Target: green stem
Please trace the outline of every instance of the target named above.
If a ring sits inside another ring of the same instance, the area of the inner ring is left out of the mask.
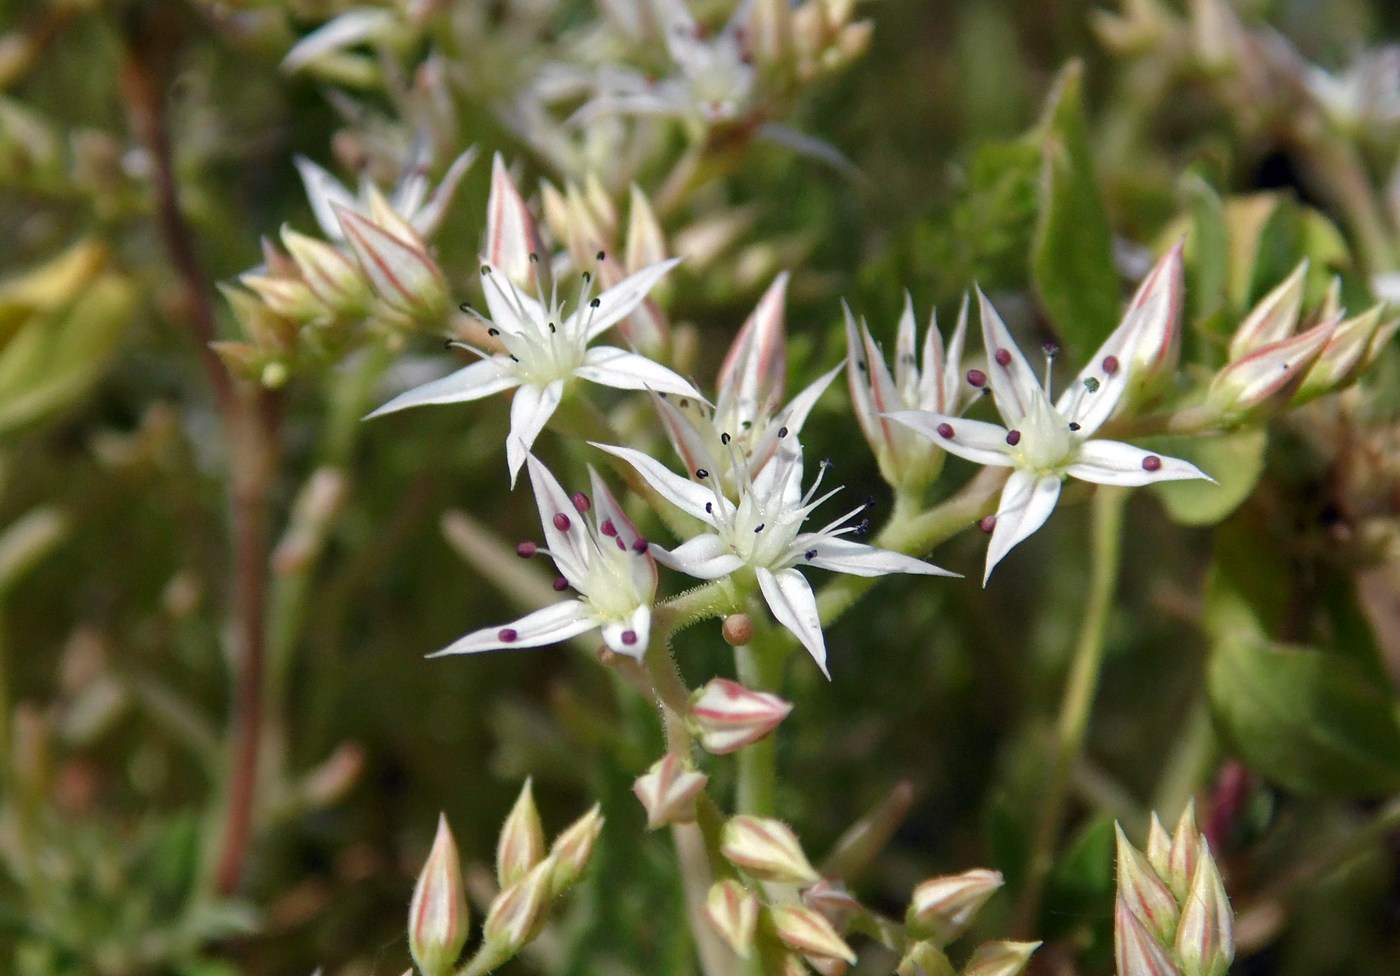
[[[776,809],[777,758],[775,737],[770,735],[739,750],[737,754],[736,812],[758,816],[772,816]],[[750,644],[735,648],[737,674],[741,684],[753,690],[774,692],[779,689],[787,656],[785,644],[773,639],[776,635],[769,631]]]
[[[1040,820],[1031,851],[1026,884],[1021,893],[1012,927],[1013,937],[1021,937],[1033,930],[1064,818],[1071,773],[1082,752],[1093,702],[1096,694],[1105,647],[1105,634],[1120,563],[1123,513],[1128,494],[1124,488],[1101,486],[1094,495],[1092,507],[1092,564],[1088,598],[1062,702]]]

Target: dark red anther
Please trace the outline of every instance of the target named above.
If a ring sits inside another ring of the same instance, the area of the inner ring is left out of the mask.
[[[1021,441],[1022,435],[1020,431],[1016,430],[1009,430],[1006,436],[1006,443],[1011,446],[1016,446]]]
[[[576,492],[572,497],[572,501],[575,508],[580,514],[588,512],[591,507],[591,503],[587,495],[582,492]]]
[[[502,628],[498,633],[498,639],[505,643],[514,643],[518,638],[518,632],[512,628]]]
[[[555,528],[562,532],[567,532],[571,525],[571,521],[568,515],[562,512],[554,515],[552,521]]]
[[[989,534],[994,530],[996,523],[996,515],[988,515],[979,520],[978,525],[979,529],[983,532]]]
[[[640,554],[648,552],[649,544],[646,539],[640,537],[634,541],[631,547],[633,552]]]
[[[1108,355],[1102,360],[1102,367],[1105,373],[1110,376],[1116,374],[1120,368],[1120,363],[1116,356]]]
[[[951,424],[944,422],[945,423],[940,423],[936,429],[938,434],[945,439],[952,439],[954,436],[954,430]]]
[[[634,630],[626,630],[620,635],[622,643],[629,646],[635,645],[638,640],[638,636]]]
[[[972,386],[979,389],[984,387],[987,382],[987,376],[983,371],[976,369],[968,369],[966,376],[967,382]]]
[[[605,518],[598,528],[602,535],[611,537],[617,535],[617,530],[613,522],[609,519]]]
[[[561,592],[567,589],[569,585],[567,579],[561,576],[555,578],[552,583],[553,589],[557,592]]]
[[[1153,455],[1149,455],[1142,459],[1141,465],[1144,470],[1150,472],[1158,472],[1162,467],[1162,460],[1159,456]]]
[[[516,552],[519,557],[523,559],[528,559],[533,557],[536,553],[538,549],[536,543],[529,541],[521,541],[516,548]]]
[[[1010,365],[1012,358],[1010,351],[1004,348],[995,350],[994,358],[998,365],[1005,367]]]

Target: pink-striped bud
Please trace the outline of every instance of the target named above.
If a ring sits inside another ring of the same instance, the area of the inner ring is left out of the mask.
[[[551,846],[549,858],[556,863],[551,883],[552,894],[556,896],[564,892],[579,880],[591,860],[604,823],[600,805],[596,805],[558,835]]]
[[[1142,282],[1125,314],[1122,328],[1126,331],[1122,348],[1116,354],[1127,371],[1127,388],[1117,412],[1123,413],[1152,398],[1175,376],[1180,356],[1182,311],[1184,291],[1183,242],[1178,242],[1157,263]],[[1099,359],[1115,354],[1113,349],[1102,351]]]
[[[977,947],[964,967],[962,976],[1019,976],[1028,964],[1031,956],[1041,943],[1034,942],[995,941],[981,944]]]
[[[506,889],[538,865],[545,858],[545,843],[543,829],[532,795],[532,782],[528,777],[515,804],[502,826],[498,839],[496,858],[496,873],[498,884]]]
[[[1172,837],[1165,830],[1157,814],[1153,812],[1151,816],[1148,839],[1145,852],[1149,862],[1159,877],[1171,881],[1171,867]],[[1174,890],[1174,893],[1179,899],[1182,893]]]
[[[1120,828],[1116,827],[1117,847],[1117,881],[1119,901],[1126,905],[1159,942],[1169,945],[1175,932],[1179,912],[1178,903],[1172,892],[1156,872],[1147,858],[1130,843]]]
[[[1233,917],[1223,883],[1205,841],[1201,837],[1190,889],[1182,904],[1182,910],[1176,934],[1175,949],[1183,976],[1224,976],[1234,956]]]
[[[321,303],[333,312],[350,318],[365,314],[372,296],[369,287],[355,262],[339,249],[327,243],[297,232],[285,226],[281,230],[281,239],[295,263],[302,278]]]
[[[1173,835],[1167,872],[1161,875],[1180,903],[1186,898],[1201,850],[1201,835],[1196,825],[1194,800],[1189,800],[1180,816]]]
[[[651,831],[670,824],[694,821],[696,798],[707,784],[708,778],[675,755],[668,753],[634,783],[633,791],[647,812],[647,826]]]
[[[547,918],[552,887],[551,878],[555,865],[551,859],[544,859],[517,881],[500,892],[492,903],[483,926],[483,942],[482,953],[498,965],[516,954],[536,936]]]
[[[411,954],[422,976],[443,976],[451,972],[468,934],[469,911],[464,889],[458,850],[445,817],[440,816],[435,839],[415,887],[409,912],[408,938]]]
[[[447,311],[447,288],[441,272],[422,239],[405,224],[406,236],[396,234],[347,207],[335,206],[335,212],[345,237],[372,289],[386,307],[414,321],[429,324],[438,324]]]
[[[1172,961],[1162,946],[1123,899],[1118,898],[1115,908],[1115,956],[1118,976],[1182,976],[1181,972]]]
[[[688,724],[705,749],[716,754],[730,753],[768,736],[787,716],[793,707],[790,703],[771,693],[753,691],[734,681],[718,678],[710,681],[692,697],[688,718]]]
[[[1302,306],[1307,262],[1305,258],[1288,277],[1257,303],[1237,328],[1229,346],[1228,357],[1231,361],[1238,360],[1263,347],[1280,341],[1292,335],[1297,326]]]
[[[1005,882],[1000,872],[986,869],[974,869],[955,875],[934,878],[923,882],[914,890],[906,916],[907,925],[922,937],[930,938],[940,945],[948,944],[965,932],[983,905]]]
[[[1378,304],[1360,315],[1341,321],[1316,361],[1303,379],[1291,402],[1295,406],[1340,389],[1354,382],[1370,363],[1369,353],[1377,336],[1385,328],[1392,333],[1400,322],[1399,318],[1382,323],[1383,306]]]
[[[721,852],[726,859],[756,879],[794,885],[812,884],[820,877],[807,859],[795,834],[786,824],[775,819],[741,815],[731,818],[724,826],[721,836]]]
[[[1238,423],[1252,415],[1267,414],[1286,404],[1312,364],[1332,337],[1338,323],[1334,317],[1298,335],[1257,347],[1243,358],[1230,363],[1216,375],[1207,392],[1204,407],[1222,425]]]
[[[847,922],[855,915],[863,911],[863,907],[838,879],[823,878],[801,892],[802,903],[817,910],[839,927],[844,928]]]
[[[740,958],[748,959],[752,951],[760,904],[758,896],[736,879],[724,879],[712,885],[707,895],[705,910],[706,917],[713,929],[720,937]]]
[[[486,262],[501,271],[514,284],[530,293],[548,294],[550,281],[547,256],[534,217],[511,178],[502,156],[498,152],[493,159],[490,194],[488,198],[485,255]]]
[[[848,964],[856,963],[856,955],[822,914],[808,907],[799,905],[781,905],[768,909],[777,936],[786,946],[809,957],[839,960]]]

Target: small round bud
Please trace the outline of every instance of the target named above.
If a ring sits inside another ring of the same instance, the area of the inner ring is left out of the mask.
[[[722,625],[722,634],[724,639],[729,645],[737,647],[746,645],[752,641],[755,629],[752,621],[748,615],[743,613],[735,613],[724,618]]]

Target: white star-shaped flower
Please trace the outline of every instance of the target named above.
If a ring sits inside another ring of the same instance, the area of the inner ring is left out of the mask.
[[[1056,505],[1065,476],[1106,485],[1137,486],[1159,481],[1210,478],[1189,462],[1155,454],[1122,442],[1093,438],[1118,404],[1128,386],[1130,372],[1122,360],[1139,344],[1139,333],[1156,323],[1153,314],[1131,314],[1100,348],[1068,389],[1053,403],[997,313],[979,289],[978,295],[991,391],[1006,426],[928,411],[896,411],[885,415],[934,440],[948,452],[977,463],[1013,469],[1001,496],[987,556],[984,586],[993,568],[1012,548],[1042,526]]]
[[[864,503],[816,531],[801,531],[811,512],[840,489],[816,496],[822,476],[803,494],[803,455],[795,436],[784,436],[777,452],[752,479],[742,462],[734,464],[740,475],[736,502],[727,497],[717,474],[704,467],[693,472],[699,483],[675,474],[652,457],[634,449],[597,444],[593,445],[628,462],[658,493],[685,512],[709,525],[713,531],[694,537],[669,552],[653,544],[652,551],[660,563],[700,579],[718,579],[747,566],[754,572],[761,592],[775,618],[798,638],[828,678],[824,638],[814,593],[797,566],[807,566],[866,577],[897,573],[950,576],[957,575],[915,558],[854,541],[845,536],[864,534],[867,521],[852,522],[868,508]]]
[[[486,628],[464,636],[431,657],[491,650],[536,647],[559,642],[598,628],[610,650],[641,660],[648,645],[652,603],[656,585],[656,568],[646,540],[640,536],[598,474],[590,468],[591,498],[581,493],[569,496],[543,463],[531,455],[527,456],[528,472],[540,513],[547,549],[523,542],[517,551],[526,558],[541,553],[551,557],[561,575],[555,588],[572,587],[580,597],[538,610],[507,626]]]
[[[671,370],[639,354],[610,346],[589,347],[592,341],[634,310],[658,281],[680,261],[673,259],[650,265],[591,298],[592,276],[584,273],[584,289],[575,308],[567,315],[555,292],[547,301],[524,293],[489,263],[482,267],[482,278],[490,319],[484,320],[506,351],[494,354],[463,343],[457,343],[480,357],[480,361],[401,394],[371,413],[372,417],[413,406],[471,401],[517,387],[511,407],[511,428],[506,447],[512,486],[534,441],[560,403],[567,383],[575,377],[619,389],[648,390],[702,398],[692,385]]]

